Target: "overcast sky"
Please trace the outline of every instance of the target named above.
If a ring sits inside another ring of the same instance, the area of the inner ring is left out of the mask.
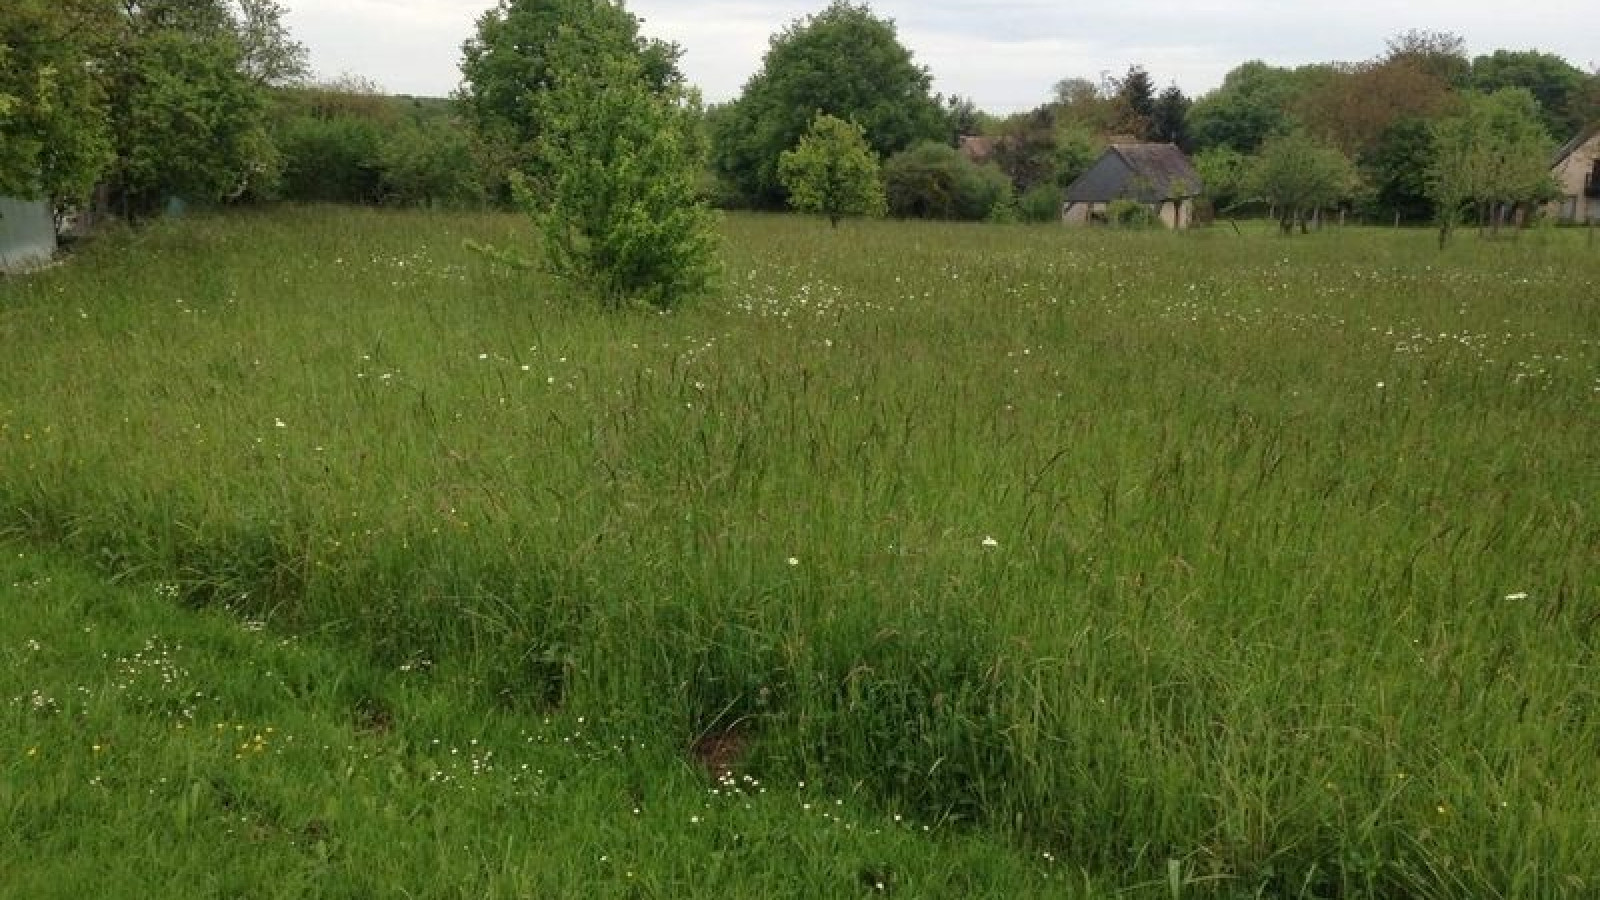
[[[1174,81],[1193,97],[1216,86],[1230,68],[1255,58],[1282,65],[1367,59],[1382,53],[1387,38],[1413,28],[1453,32],[1463,37],[1474,55],[1500,48],[1554,52],[1588,71],[1600,62],[1600,15],[1593,0],[1520,0],[1510,3],[1481,0],[1123,0],[1012,0],[1000,3],[882,0],[871,7],[897,23],[901,40],[933,74],[937,91],[971,97],[982,109],[1002,113],[1037,107],[1061,78],[1120,74],[1137,62],[1162,86]],[[443,97],[458,86],[459,47],[492,0],[283,0],[289,28],[309,49],[317,75],[357,74],[373,79],[390,92]],[[630,0],[628,8],[643,19],[645,34],[679,43],[685,51],[681,67],[711,102],[732,99],[759,66],[770,36],[798,18],[822,9],[827,1],[684,2],[680,0]]]

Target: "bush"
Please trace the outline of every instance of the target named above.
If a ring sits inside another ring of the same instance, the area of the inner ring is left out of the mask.
[[[1064,191],[1056,184],[1046,183],[1035,186],[1023,194],[1017,204],[1017,213],[1021,221],[1031,223],[1048,223],[1058,221],[1061,216],[1061,209],[1064,198]]]
[[[1150,207],[1132,199],[1120,198],[1109,204],[1106,215],[1108,222],[1113,226],[1127,228],[1152,228],[1159,224],[1156,214]]]
[[[347,117],[325,119],[307,116],[297,116],[279,125],[274,139],[283,158],[283,166],[280,190],[282,199],[311,203],[374,203],[381,198],[383,176],[380,154],[382,130],[377,122]]]
[[[486,189],[478,176],[476,159],[467,132],[446,121],[417,120],[401,127],[380,149],[382,196],[384,203],[404,206],[457,208],[481,205],[486,199]]]
[[[996,165],[977,165],[955,149],[935,142],[926,142],[892,157],[884,166],[884,180],[890,214],[897,217],[975,221],[1003,219],[1011,214],[1012,192],[1010,180]]]

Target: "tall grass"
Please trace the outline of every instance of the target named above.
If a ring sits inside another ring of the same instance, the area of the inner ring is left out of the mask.
[[[1157,893],[1171,874],[1194,896],[1580,897],[1600,888],[1600,726],[1593,675],[1600,531],[1600,256],[1559,231],[1433,250],[1428,234],[1353,230],[1298,239],[879,224],[833,230],[789,218],[732,218],[722,295],[684,313],[598,315],[553,282],[502,270],[462,249],[463,240],[517,241],[518,221],[318,210],[182,223],[104,242],[48,276],[0,285],[0,339],[14,351],[0,373],[0,515],[8,528],[102,562],[112,573],[172,579],[188,601],[270,614],[286,627],[327,630],[386,664],[448,659],[514,709],[563,705],[682,740],[735,730],[751,740],[750,766],[864,785],[892,803],[1001,830]]]

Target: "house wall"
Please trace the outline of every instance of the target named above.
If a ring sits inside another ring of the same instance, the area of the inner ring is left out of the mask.
[[[11,273],[24,271],[47,264],[53,257],[56,247],[56,239],[53,215],[47,203],[16,200],[0,196],[0,272]]]
[[[1589,221],[1600,222],[1600,198],[1585,197],[1585,181],[1595,170],[1596,161],[1600,159],[1600,132],[1597,132],[1551,171],[1560,186],[1561,198],[1546,207],[1546,214],[1561,221],[1582,223]]]
[[[1170,229],[1187,229],[1192,225],[1194,206],[1193,202],[1190,198],[1163,202],[1159,210],[1159,217],[1162,223]]]

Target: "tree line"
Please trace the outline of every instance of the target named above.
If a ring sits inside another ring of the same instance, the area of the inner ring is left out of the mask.
[[[1271,208],[1287,229],[1331,205],[1371,218],[1440,222],[1442,236],[1463,219],[1493,224],[1550,196],[1547,162],[1553,146],[1600,117],[1600,76],[1538,51],[1500,51],[1470,59],[1460,38],[1436,31],[1401,34],[1371,61],[1285,67],[1250,61],[1231,71],[1217,89],[1193,99],[1134,64],[1120,77],[1063,78],[1037,108],[1005,117],[988,114],[966,99],[935,94],[930,73],[899,40],[895,25],[864,4],[840,0],[777,31],[759,69],[732,101],[706,108],[679,70],[680,47],[643,36],[638,19],[610,0],[502,0],[481,15],[461,54],[462,87],[449,99],[394,98],[355,75],[317,83],[308,79],[306,51],[288,32],[277,0],[8,0],[0,18],[0,193],[76,205],[94,194],[102,207],[133,220],[158,212],[174,198],[201,203],[289,201],[418,205],[522,205],[540,222],[550,269],[587,273],[616,298],[662,283],[667,258],[694,259],[686,286],[709,278],[706,236],[675,236],[650,222],[704,232],[706,207],[811,210],[834,219],[856,214],[967,220],[1052,220],[1059,215],[1063,190],[1114,140],[1169,141],[1192,153],[1214,209]]]

